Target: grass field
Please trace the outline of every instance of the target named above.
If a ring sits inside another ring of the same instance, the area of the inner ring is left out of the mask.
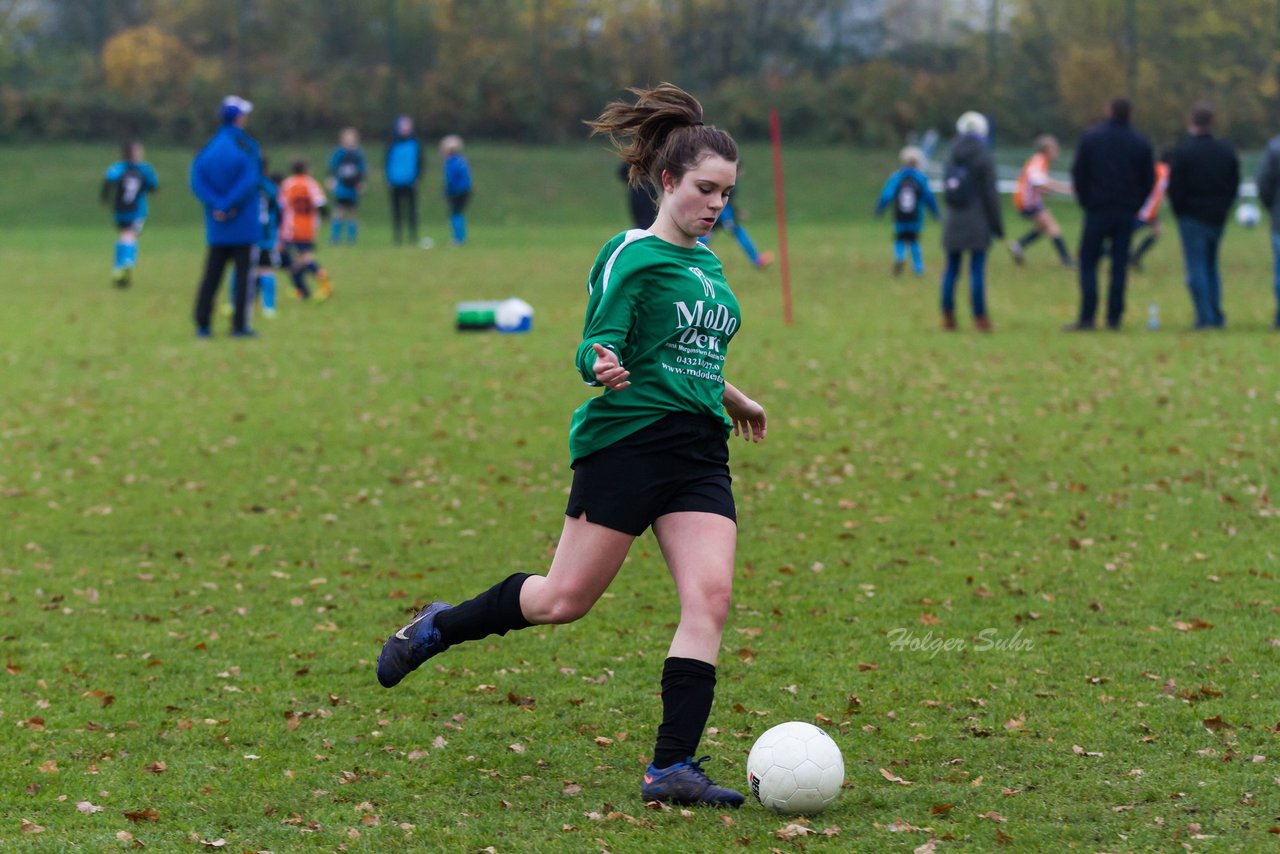
[[[1265,231],[1229,230],[1224,267],[1228,331],[1193,335],[1173,228],[1132,285],[1129,324],[1121,334],[1060,335],[1075,308],[1075,283],[1039,244],[1021,270],[998,251],[990,267],[993,336],[937,331],[938,227],[926,231],[927,278],[890,278],[887,228],[868,213],[893,156],[806,149],[788,154],[796,323],[783,325],[776,271],[757,273],[724,235],[715,244],[745,311],[727,375],[770,410],[769,440],[732,449],[740,516],[739,570],[706,751],[718,782],[740,786],[753,736],[786,719],[823,722],[844,750],[847,788],[805,836],[755,805],[730,814],[646,810],[637,791],[658,716],[657,677],[678,610],[654,540],[640,539],[610,593],[584,621],[453,649],[391,692],[376,686],[372,664],[385,637],[424,599],[467,597],[511,572],[543,570],[556,542],[568,482],[567,417],[588,393],[572,369],[589,263],[626,214],[607,151],[474,148],[473,243],[462,250],[391,249],[381,190],[372,193],[359,247],[320,250],[339,292],[328,305],[286,303],[256,341],[194,341],[189,314],[203,249],[183,151],[150,152],[163,181],[130,292],[108,287],[112,232],[93,200],[109,148],[5,149],[0,241],[5,303],[0,319],[0,847],[7,851],[128,850],[573,851],[1064,851],[1273,851],[1280,831],[1280,643],[1275,486],[1280,418],[1280,337],[1271,332],[1270,249]],[[451,325],[456,300],[521,295],[538,309],[531,335],[457,335]],[[744,206],[758,243],[774,246],[767,151],[748,148]],[[425,194],[426,232],[445,234],[443,204]],[[1145,330],[1147,304],[1159,303],[1164,328]],[[1080,230],[1070,203],[1057,203],[1070,235]]]

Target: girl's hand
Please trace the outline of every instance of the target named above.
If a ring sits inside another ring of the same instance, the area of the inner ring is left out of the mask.
[[[740,435],[746,440],[758,443],[764,439],[767,431],[767,416],[763,406],[734,389],[734,394],[726,394],[723,399],[723,405],[732,422],[734,435]]]
[[[597,343],[592,345],[597,358],[593,367],[597,382],[611,390],[618,391],[627,388],[630,384],[628,380],[629,372],[622,367],[616,354],[612,351]]]

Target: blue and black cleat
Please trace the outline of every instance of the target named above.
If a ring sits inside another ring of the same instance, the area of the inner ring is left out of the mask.
[[[452,607],[449,603],[435,601],[420,609],[411,621],[388,638],[378,658],[376,670],[378,680],[383,687],[389,688],[395,686],[407,675],[433,656],[443,651],[448,647],[435,625],[435,615]]]
[[[702,764],[711,757],[703,757],[695,761],[690,759],[660,770],[650,765],[644,774],[641,794],[644,801],[657,801],[687,806],[740,807],[745,798],[740,792],[715,785],[702,769]]]

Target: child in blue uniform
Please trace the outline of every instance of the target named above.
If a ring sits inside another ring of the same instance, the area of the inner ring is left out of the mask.
[[[144,152],[141,143],[131,139],[122,146],[123,159],[111,165],[106,171],[101,191],[101,200],[111,206],[118,232],[112,278],[113,283],[120,288],[129,287],[137,258],[137,241],[147,215],[147,195],[158,188],[158,178],[152,166],[143,160]]]
[[[462,138],[456,135],[447,135],[442,141],[440,146],[444,175],[444,193],[449,209],[449,216],[453,246],[462,246],[466,239],[466,225],[464,210],[472,191],[472,181],[468,163],[462,153]]]
[[[330,242],[335,246],[341,242],[344,225],[348,244],[355,244],[358,228],[358,203],[365,188],[368,170],[365,155],[359,145],[359,135],[355,128],[347,127],[340,133],[340,145],[332,154],[329,164],[329,186],[333,194],[335,205],[331,227]]]
[[[732,202],[728,202],[724,207],[716,223],[716,228],[720,228],[732,234],[740,245],[753,267],[762,270],[768,267],[774,259],[774,253],[767,250],[761,251],[757,249],[746,229],[737,219]],[[700,239],[703,244],[710,244],[710,234]]]
[[[925,221],[925,211],[931,213],[935,221],[940,217],[936,200],[929,187],[927,177],[921,170],[924,158],[922,150],[914,146],[907,146],[900,154],[901,167],[889,176],[877,202],[874,215],[880,216],[892,205],[894,216],[894,275],[900,275],[905,263],[905,256],[909,247],[914,275],[918,277],[925,275],[919,240]]]
[[[283,178],[278,174],[267,175],[268,161],[264,156],[261,161],[262,176],[258,185],[259,201],[259,221],[263,229],[254,249],[253,290],[250,295],[251,303],[255,297],[260,297],[264,316],[272,319],[276,313],[276,286],[274,270],[288,266],[290,262],[287,251],[283,251],[279,238],[281,213],[278,201],[279,183]],[[235,305],[234,280],[228,288],[228,314]]]

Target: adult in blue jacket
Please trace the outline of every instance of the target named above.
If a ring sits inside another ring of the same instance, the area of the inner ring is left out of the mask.
[[[258,144],[244,131],[253,104],[237,96],[227,96],[220,109],[221,128],[196,156],[191,169],[191,189],[204,206],[208,249],[204,273],[197,295],[195,310],[195,320],[198,337],[208,337],[216,294],[228,260],[234,263],[234,303],[232,336],[249,337],[254,335],[248,324],[248,307],[250,303],[249,277],[251,262],[251,250],[261,233],[259,193],[261,155]]]
[[[402,115],[397,119],[394,135],[386,151],[384,163],[384,173],[390,189],[394,237],[395,243],[400,244],[403,224],[407,221],[411,242],[418,243],[417,214],[417,198],[418,184],[424,171],[424,161],[421,143],[414,135],[412,118]]]

